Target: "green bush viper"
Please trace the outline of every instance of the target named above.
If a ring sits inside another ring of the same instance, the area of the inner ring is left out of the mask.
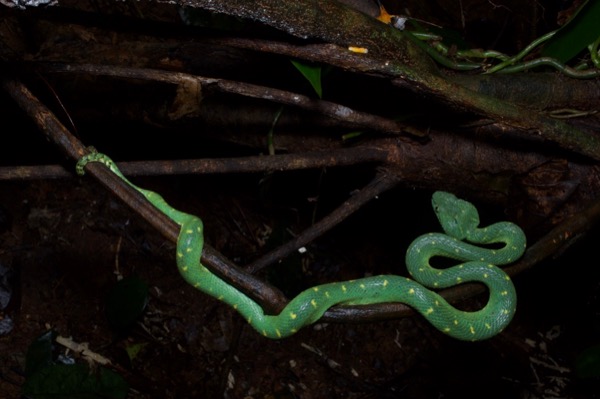
[[[433,207],[445,233],[434,233],[422,235],[413,241],[407,250],[406,259],[407,268],[414,280],[396,275],[382,275],[320,285],[307,289],[292,299],[279,315],[267,315],[259,305],[243,293],[214,274],[199,262],[203,246],[203,223],[198,217],[174,209],[157,193],[137,187],[128,181],[109,157],[93,151],[79,160],[76,167],[78,175],[83,175],[85,165],[90,162],[100,162],[138,191],[149,201],[181,227],[177,244],[176,259],[179,272],[187,282],[197,289],[226,303],[240,313],[252,327],[266,337],[276,339],[292,335],[301,328],[319,320],[326,310],[335,305],[359,305],[389,302],[402,302],[417,310],[436,328],[452,337],[463,340],[479,340],[488,338],[502,331],[512,319],[516,309],[516,292],[508,275],[496,266],[514,262],[524,253],[526,242],[524,232],[513,223],[501,222],[480,229],[478,212],[473,205],[448,193],[439,191],[433,194]],[[483,282],[489,289],[489,300],[483,309],[470,312],[456,309],[432,289],[444,288],[471,281]],[[432,268],[429,260],[436,255],[465,262],[445,269]],[[503,244],[500,248],[480,247],[473,244]]]

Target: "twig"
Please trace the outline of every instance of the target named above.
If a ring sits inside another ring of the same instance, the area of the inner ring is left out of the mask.
[[[4,78],[1,83],[3,87],[26,113],[33,119],[42,132],[64,152],[70,159],[77,160],[87,151],[81,142],[68,131],[44,104],[39,101],[22,83],[15,79]],[[91,163],[86,166],[86,171],[128,205],[133,210],[146,220],[166,238],[176,244],[179,233],[179,226],[145,199],[142,195],[100,163]],[[280,291],[256,278],[242,271],[210,246],[205,244],[202,256],[203,264],[219,275],[251,296],[267,309],[272,310],[282,308],[287,301]]]
[[[387,160],[388,152],[376,146],[359,146],[361,147],[345,148],[335,150],[307,152],[299,154],[285,154],[270,156],[255,156],[231,158],[196,159],[182,160],[117,162],[119,169],[127,176],[151,176],[197,174],[217,174],[269,172],[321,168],[325,167],[346,166],[369,162],[380,163]],[[71,178],[75,175],[60,165],[42,165],[38,166],[28,166],[0,167],[0,180],[21,180]]]
[[[84,73],[93,75],[119,77],[168,83],[180,85],[195,82],[202,87],[202,90],[212,90],[240,95],[246,97],[263,99],[281,104],[292,106],[324,115],[357,128],[379,131],[387,134],[404,135],[422,135],[394,120],[355,110],[340,104],[314,98],[288,91],[240,82],[214,78],[210,78],[183,73],[150,69],[88,64],[67,64],[50,63],[41,65],[46,72],[61,73]]]
[[[87,360],[91,362],[96,363],[103,365],[112,365],[112,362],[108,359],[97,353],[90,350],[86,343],[80,344],[75,342],[70,338],[60,336],[56,336],[56,342],[61,345],[79,354]]]
[[[522,137],[538,136],[563,148],[600,161],[600,138],[575,127],[531,111],[527,108],[481,94],[454,83],[429,64],[414,50],[414,46],[420,46],[418,39],[411,45],[410,37],[355,11],[339,8],[337,2],[325,2],[319,5],[319,19],[314,18],[314,3],[307,0],[285,1],[268,0],[269,7],[246,7],[241,0],[190,0],[185,3],[190,6],[256,20],[294,35],[320,40],[342,46],[354,45],[372,48],[368,55],[363,57],[370,70],[391,71],[392,83],[399,87],[406,87],[442,100],[456,107],[467,107],[472,111],[517,129]],[[335,66],[337,61],[333,56],[327,63]],[[340,18],[343,14],[345,20],[341,25]]]
[[[16,80],[5,78],[1,85],[32,118],[46,135],[59,146],[62,151],[75,160],[82,156],[85,150],[82,144],[70,134],[56,118],[26,87]],[[529,268],[568,245],[573,237],[584,233],[600,219],[600,202],[597,202],[584,211],[558,226],[529,249],[521,261],[506,269],[509,274],[515,275]],[[205,246],[202,260],[205,265],[246,292],[269,310],[280,310],[287,301],[278,290],[243,272],[209,246]],[[136,211],[172,242],[176,242],[179,230],[178,226],[163,214],[159,212],[133,189],[101,165],[96,163],[90,163],[87,168],[89,172]],[[361,202],[373,198],[373,193],[385,191],[397,182],[385,174],[380,180],[375,181],[360,193],[365,197],[345,204],[306,232],[296,241],[289,243],[280,250],[279,254],[271,254],[252,265],[251,270],[258,270],[262,266],[310,241],[326,228],[334,225],[360,206]],[[412,310],[403,304],[382,304],[360,307],[336,307],[327,312],[323,321],[347,321],[360,322],[395,318],[412,314]],[[477,285],[469,284],[442,291],[442,295],[451,302],[474,295],[483,290]]]
[[[534,244],[530,246],[521,259],[511,266],[504,268],[505,272],[513,277],[529,270],[544,260],[563,252],[572,244],[574,239],[582,236],[589,230],[600,222],[600,201],[595,201],[586,209],[576,214],[553,229]],[[404,317],[414,314],[414,310],[403,304],[396,303],[392,304],[380,304],[358,307],[335,307],[327,311],[321,320],[336,322],[351,320],[358,322],[366,322]],[[457,303],[482,293],[486,290],[482,285],[469,283],[443,290],[438,293],[450,303]]]
[[[331,213],[304,231],[298,236],[287,243],[277,248],[248,265],[246,269],[249,273],[255,273],[267,266],[279,261],[326,232],[337,225],[365,204],[380,194],[395,186],[399,181],[392,175],[382,172],[365,187],[346,201]]]

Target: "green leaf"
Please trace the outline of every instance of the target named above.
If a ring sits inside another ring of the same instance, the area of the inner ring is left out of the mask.
[[[343,135],[342,136],[342,141],[347,141],[361,136],[365,133],[362,131],[354,131],[352,132],[347,133]]]
[[[88,367],[81,365],[73,365],[55,364],[38,370],[25,381],[22,390],[23,395],[35,399],[92,399],[96,398],[115,399],[125,399],[129,389],[128,385],[120,375],[100,366],[93,374]]]
[[[575,370],[578,377],[583,378],[591,378],[600,376],[600,345],[595,345],[584,350],[580,353],[576,359],[575,364]]]
[[[108,321],[115,330],[120,333],[124,333],[132,327],[142,314],[147,304],[148,298],[148,287],[146,283],[137,277],[131,276],[123,279],[116,284],[109,293],[106,300],[106,309]]]
[[[542,52],[543,56],[555,58],[562,63],[566,63],[572,59],[600,36],[600,1],[587,1],[576,13],[572,19],[559,30],[546,44]]]
[[[139,354],[148,344],[149,343],[144,342],[142,343],[136,343],[131,345],[127,345],[125,349],[131,363]]]
[[[322,95],[321,74],[322,69],[321,67],[294,60],[291,60],[292,64],[296,67],[309,82],[315,91],[318,97],[322,99]]]
[[[57,335],[56,331],[50,330],[40,336],[33,342],[30,345],[27,351],[26,357],[25,374],[28,376],[33,374],[37,371],[52,364],[54,360],[53,355],[53,343]]]

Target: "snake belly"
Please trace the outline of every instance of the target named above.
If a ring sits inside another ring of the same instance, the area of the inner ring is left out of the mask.
[[[85,165],[90,162],[101,162],[141,194],[156,207],[180,226],[176,252],[176,262],[181,276],[193,287],[229,305],[241,314],[254,329],[266,337],[274,339],[284,338],[319,320],[330,307],[337,305],[360,305],[390,302],[402,302],[418,311],[437,329],[457,339],[474,341],[492,337],[504,329],[512,319],[516,308],[516,292],[508,275],[496,266],[513,262],[521,256],[525,249],[525,235],[519,227],[509,222],[502,222],[480,229],[477,211],[473,205],[445,192],[435,192],[432,200],[435,212],[445,232],[426,234],[414,240],[407,250],[406,259],[407,269],[413,279],[396,275],[382,275],[341,282],[328,283],[307,289],[294,297],[278,315],[266,315],[261,306],[235,287],[227,283],[200,263],[203,245],[203,225],[201,219],[173,208],[157,193],[137,187],[122,174],[112,160],[104,154],[93,152],[78,160],[76,171],[83,176]],[[469,312],[456,309],[432,289],[444,288],[471,281],[483,282],[490,291],[488,303],[481,310]],[[429,260],[436,256],[455,259],[464,262],[446,269],[433,269]],[[500,249],[483,248],[473,244],[503,243]]]

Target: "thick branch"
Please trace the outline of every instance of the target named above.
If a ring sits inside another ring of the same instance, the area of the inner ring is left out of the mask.
[[[380,59],[395,60],[398,71],[410,79],[418,79],[413,71],[423,69],[432,65],[428,58],[421,55],[412,43],[402,39],[401,32],[367,15],[346,6],[336,1],[294,0],[295,1],[262,0],[249,3],[245,0],[181,0],[178,4],[214,11],[257,21],[304,39],[316,39],[344,47],[355,46],[366,48]],[[405,65],[412,65],[411,70]]]
[[[2,81],[2,86],[28,115],[34,120],[42,132],[62,150],[71,160],[77,160],[88,151],[35,96],[22,84],[16,80],[5,77]],[[146,200],[143,196],[102,164],[98,163],[91,163],[86,166],[86,171],[122,200],[173,243],[177,242],[180,228],[176,223]],[[285,303],[285,299],[279,291],[248,274],[243,272],[206,244],[202,254],[202,262],[223,277],[246,292],[250,292],[257,301],[264,304],[270,310],[279,308]]]
[[[525,110],[519,106],[477,93],[446,79],[423,62],[424,53],[419,52],[406,36],[363,14],[346,8],[334,1],[321,1],[317,2],[306,0],[294,1],[262,0],[252,7],[248,7],[244,0],[231,1],[217,0],[185,0],[183,4],[255,20],[304,38],[313,38],[345,46],[352,45],[360,45],[377,51],[372,51],[376,58],[384,62],[393,64],[397,68],[399,79],[394,83],[405,88],[408,84],[416,91],[423,91],[462,108],[467,108],[497,121],[522,130],[525,135],[539,136],[568,150],[600,160],[600,139],[596,135],[584,132],[565,123]]]
[[[202,91],[218,91],[240,95],[246,97],[263,99],[286,105],[290,105],[308,111],[316,112],[357,128],[376,130],[390,134],[402,134],[421,135],[415,129],[390,119],[367,113],[354,110],[342,105],[323,100],[313,99],[303,95],[282,90],[223,79],[212,78],[176,72],[170,72],[152,69],[130,68],[88,64],[80,65],[46,64],[45,69],[50,72],[61,73],[84,73],[99,76],[124,77],[132,79],[147,80],[174,84],[180,86],[179,92],[185,93],[181,101],[186,109],[197,107],[196,101],[201,101]]]

